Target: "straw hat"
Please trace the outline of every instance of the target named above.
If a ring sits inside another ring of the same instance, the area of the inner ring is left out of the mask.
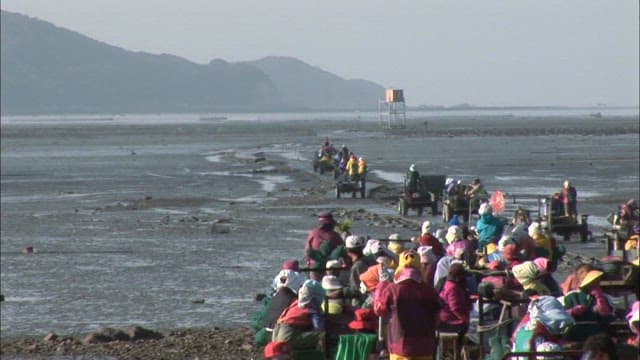
[[[587,287],[602,277],[604,273],[602,271],[596,270],[592,270],[587,273],[582,281],[579,286],[581,288]]]

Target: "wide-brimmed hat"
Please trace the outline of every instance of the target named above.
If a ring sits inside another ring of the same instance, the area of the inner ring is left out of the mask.
[[[326,290],[336,290],[341,289],[344,287],[343,286],[337,277],[333,275],[325,275],[322,279],[322,288]]]
[[[291,354],[291,349],[289,344],[285,342],[270,342],[265,346],[264,353],[264,357],[268,359],[280,355],[287,355]]]
[[[603,272],[599,270],[590,270],[584,277],[579,286],[581,288],[587,287],[593,283],[598,280],[603,276],[604,272]]]
[[[378,323],[377,318],[373,310],[368,308],[364,308],[360,309],[356,309],[354,313],[355,318],[353,321],[349,322],[348,327],[353,330],[361,331],[362,330],[372,331],[376,331]]]

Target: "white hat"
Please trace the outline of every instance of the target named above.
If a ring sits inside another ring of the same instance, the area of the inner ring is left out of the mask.
[[[528,233],[530,237],[533,237],[541,233],[542,233],[541,227],[539,222],[533,222],[529,225],[528,229]]]
[[[431,224],[429,220],[423,222],[421,231],[423,235],[424,234],[429,233],[431,228]]]
[[[446,240],[450,243],[454,242],[453,241],[462,237],[462,230],[459,226],[455,225],[453,225],[448,228],[447,234],[445,236]]]
[[[373,239],[369,239],[366,244],[366,245],[363,250],[363,253],[365,256],[370,255],[376,255],[380,250],[381,245],[379,240]]]
[[[409,171],[415,171],[415,164],[411,164],[409,168]]]
[[[395,233],[390,235],[389,234],[388,240],[396,241],[400,239],[400,238],[399,234]]]
[[[345,242],[345,247],[349,249],[357,248],[361,248],[365,246],[365,241],[364,237],[360,236],[352,235],[350,235],[346,237]]]
[[[479,208],[478,213],[481,215],[489,214],[492,213],[492,209],[489,203],[482,203]]]
[[[436,255],[434,254],[431,246],[421,246],[419,247],[418,247],[417,251],[420,257],[420,261],[423,263],[435,263],[437,259]]]
[[[454,178],[449,177],[447,178],[446,178],[445,182],[445,186],[447,186],[454,182]]]
[[[332,275],[325,275],[322,280],[322,288],[326,290],[333,290],[342,289],[343,287],[339,280],[336,276]]]
[[[342,259],[338,259],[336,260],[328,260],[325,265],[326,269],[330,269],[341,268],[343,267],[343,264]]]

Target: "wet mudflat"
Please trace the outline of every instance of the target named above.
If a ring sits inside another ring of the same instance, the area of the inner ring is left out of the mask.
[[[599,257],[606,251],[599,237],[606,226],[605,215],[629,197],[638,197],[639,146],[638,117],[592,118],[588,116],[555,118],[483,117],[464,116],[411,123],[405,131],[384,131],[375,121],[341,120],[321,121],[256,121],[128,124],[124,123],[3,125],[1,149],[1,292],[5,297],[1,313],[2,341],[18,337],[87,333],[105,326],[127,326],[133,324],[155,329],[228,328],[248,325],[257,307],[253,295],[265,292],[284,259],[301,259],[307,231],[315,225],[315,213],[332,209],[340,219],[351,218],[355,233],[381,238],[397,232],[404,237],[415,235],[423,219],[441,220],[431,215],[399,217],[394,208],[406,167],[414,162],[422,174],[447,174],[467,181],[479,176],[489,191],[546,195],[559,190],[564,179],[569,177],[578,189],[580,213],[588,213],[594,240],[584,245],[574,241],[567,245],[569,252]],[[337,147],[344,144],[369,161],[372,197],[336,199],[332,177],[313,173],[310,156],[327,135]],[[25,246],[33,246],[37,252],[27,255],[20,253]]]

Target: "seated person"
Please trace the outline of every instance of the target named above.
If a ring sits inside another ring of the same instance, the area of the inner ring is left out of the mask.
[[[325,292],[320,283],[314,280],[306,280],[298,293],[298,298],[291,303],[281,314],[273,331],[272,342],[286,342],[293,350],[315,348],[323,349],[324,345],[324,316],[320,308],[325,296]]]
[[[606,328],[613,316],[613,308],[599,286],[600,280],[604,273],[598,270],[590,270],[584,277],[578,289],[570,292],[563,297],[559,299],[568,312],[578,322],[589,322],[585,324],[577,324],[570,329],[567,335],[568,339],[574,341],[583,341],[588,337]]]
[[[484,251],[485,246],[492,241],[497,241],[501,237],[503,229],[503,223],[496,217],[493,214],[491,206],[487,203],[482,203],[478,212],[480,216],[476,224],[476,231],[478,235],[478,246],[479,250]]]
[[[551,295],[551,292],[546,285],[543,284],[539,279],[539,272],[538,268],[534,262],[530,261],[526,261],[522,263],[514,266],[513,266],[512,270],[515,278],[522,286],[525,292],[531,292],[535,291],[535,294],[542,295]]]
[[[442,306],[438,314],[439,322],[438,330],[442,332],[453,332],[462,335],[468,330],[472,306],[466,286],[466,271],[463,265],[459,263],[452,263],[449,268],[447,278],[442,289],[439,294]]]

